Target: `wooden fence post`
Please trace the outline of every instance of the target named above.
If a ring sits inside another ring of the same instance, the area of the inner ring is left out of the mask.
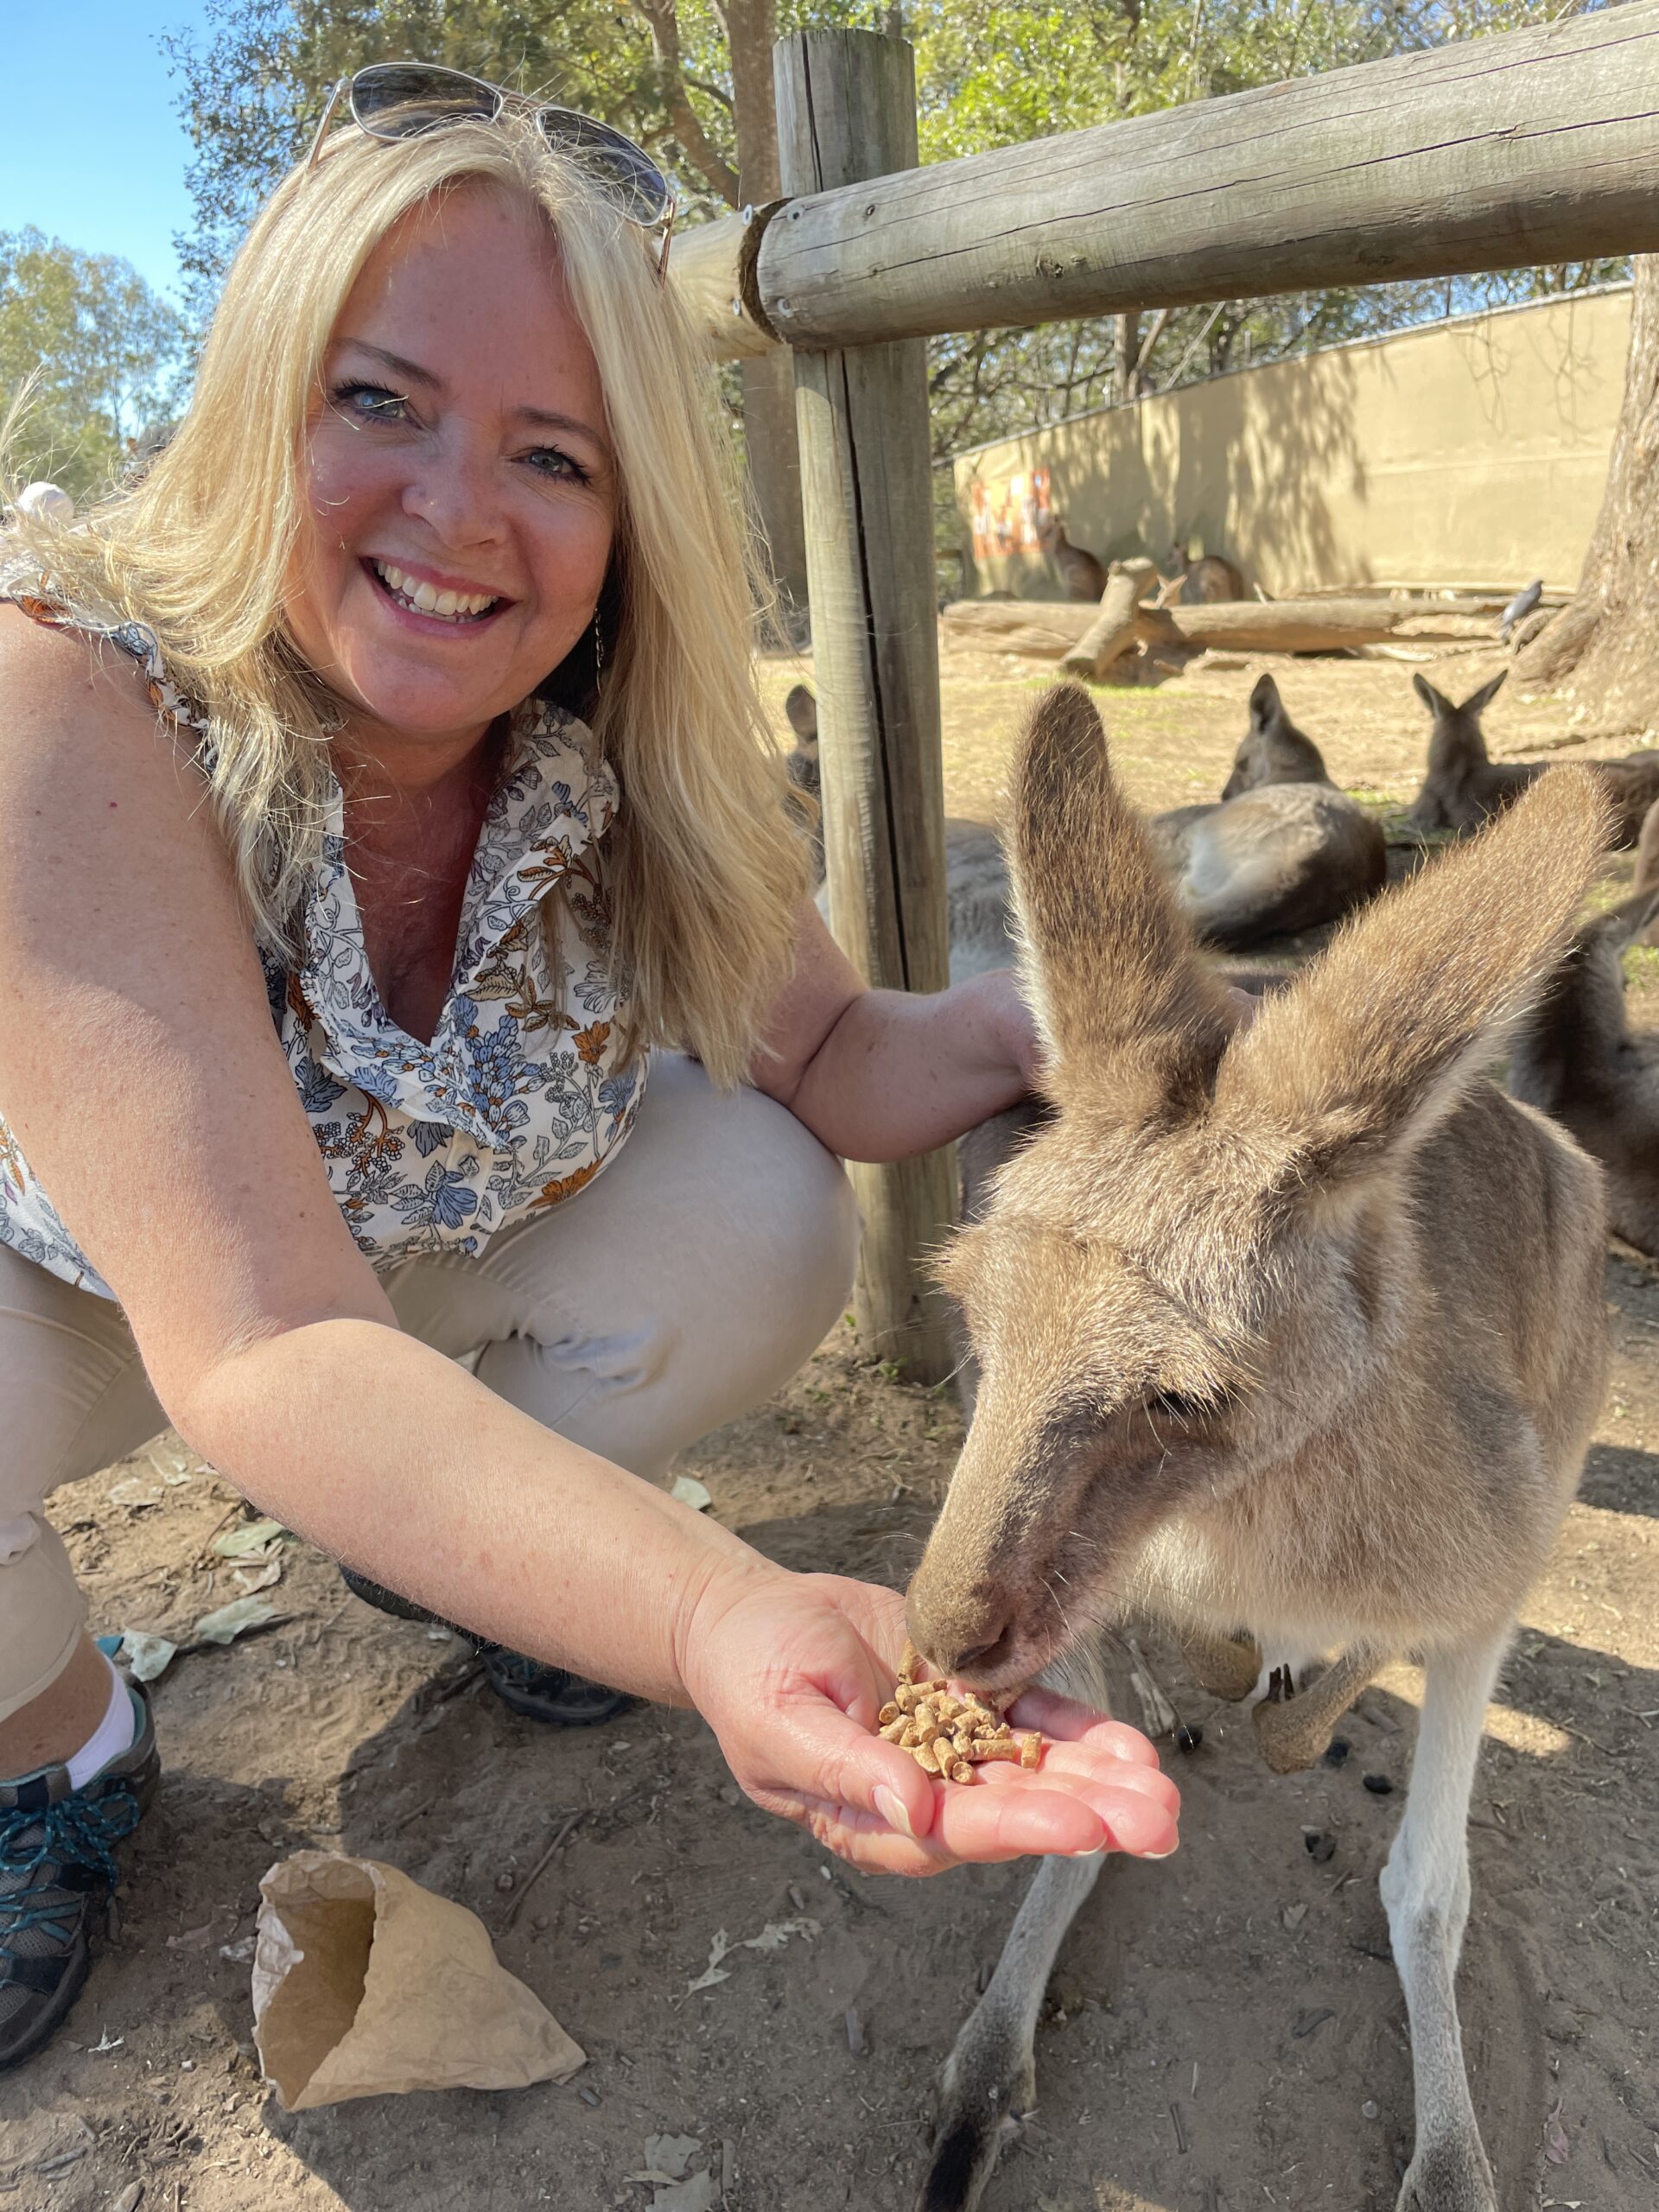
[[[809,588],[818,700],[827,872],[832,925],[837,938],[872,985],[931,993],[946,985],[948,957],[933,529],[925,340],[903,339],[847,351],[796,352],[794,364]],[[912,48],[902,39],[855,29],[795,33],[774,48],[782,184],[786,195],[816,193],[916,166],[918,149]],[[951,1355],[940,1303],[927,1283],[926,1257],[955,1213],[955,1154],[950,1147],[909,1162],[852,1170],[866,1228],[855,1301],[861,1342],[873,1357],[901,1360],[912,1377],[937,1382],[949,1371]]]

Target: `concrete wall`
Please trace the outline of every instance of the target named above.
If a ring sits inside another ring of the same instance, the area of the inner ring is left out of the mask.
[[[1272,596],[1351,584],[1519,586],[1541,572],[1548,586],[1571,589],[1598,511],[1623,387],[1630,314],[1630,292],[1624,287],[1482,315],[1232,374],[962,454],[953,462],[957,500],[972,560],[969,591],[1005,588],[1028,598],[1063,595],[1034,535],[1046,512],[1060,513],[1071,539],[1104,558],[1149,553],[1166,569],[1173,543],[1229,556]]]

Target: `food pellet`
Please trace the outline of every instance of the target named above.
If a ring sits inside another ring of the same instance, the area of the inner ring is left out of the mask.
[[[900,1663],[899,1680],[893,1699],[882,1706],[877,1718],[877,1733],[909,1752],[926,1773],[961,1784],[975,1781],[976,1766],[989,1762],[1017,1763],[1028,1771],[1039,1767],[1045,1742],[1038,1731],[1017,1736],[1001,1713],[970,1691],[957,1695],[943,1679],[931,1677],[925,1662],[907,1644]]]

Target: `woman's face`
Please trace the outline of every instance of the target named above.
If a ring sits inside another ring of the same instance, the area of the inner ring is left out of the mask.
[[[296,552],[287,623],[301,653],[347,703],[355,733],[372,748],[391,738],[429,747],[468,746],[558,664],[591,622],[613,547],[616,481],[598,365],[569,299],[553,238],[533,213],[475,188],[413,213],[381,241],[347,299],[324,359],[322,390],[309,422],[306,524]]]

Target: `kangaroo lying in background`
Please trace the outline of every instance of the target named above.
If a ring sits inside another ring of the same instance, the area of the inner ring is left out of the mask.
[[[1480,715],[1503,684],[1507,671],[1501,671],[1457,706],[1419,673],[1414,674],[1413,686],[1433,717],[1427,774],[1407,818],[1420,830],[1471,831],[1510,803],[1548,769],[1545,762],[1492,762],[1480,728]],[[1583,763],[1605,787],[1613,811],[1613,842],[1622,847],[1637,842],[1646,811],[1659,797],[1659,751],[1633,753],[1618,761]]]
[[[1147,1614],[1178,1630],[1205,1687],[1242,1699],[1272,1661],[1337,1654],[1295,1696],[1254,1707],[1257,1740],[1275,1771],[1312,1765],[1347,1706],[1385,1660],[1414,1653],[1427,1671],[1410,1794],[1380,1885],[1409,2019],[1417,2133],[1399,2212],[1498,2212],[1464,2068],[1453,1983],[1471,1897],[1465,1827],[1488,1700],[1519,1608],[1573,1493],[1605,1380],[1601,1178],[1568,1136],[1478,1077],[1495,1038],[1552,971],[1602,852],[1603,799],[1580,769],[1555,768],[1497,826],[1381,899],[1240,1031],[1112,777],[1099,721],[1085,693],[1065,686],[1039,702],[1014,775],[1011,862],[1027,988],[1048,1051],[1040,1116],[1002,1117],[1004,1160],[987,1187],[993,1144],[963,1154],[969,1217],[943,1265],[977,1364],[970,1430],[906,1604],[910,1636],[935,1669],[1000,1697],[1086,1653],[1099,1624]],[[965,2212],[980,2199],[1006,2122],[1033,2102],[1033,2029],[1050,1967],[1102,1861],[1044,1860],[991,1980],[946,2064],[924,2212]]]
[[[1106,569],[1096,556],[1067,538],[1062,518],[1056,514],[1038,526],[1039,544],[1051,557],[1068,598],[1074,601],[1098,601],[1105,588]]]
[[[1645,932],[1659,913],[1659,803],[1644,823],[1634,896],[1585,928],[1512,1044],[1509,1086],[1515,1096],[1560,1122],[1605,1171],[1610,1221],[1620,1236],[1649,1254],[1659,1255],[1659,1035],[1632,1035],[1628,1026],[1622,957],[1625,947]]]
[[[1223,948],[1236,950],[1335,919],[1374,894],[1387,880],[1386,843],[1381,829],[1357,804],[1331,784],[1319,747],[1291,722],[1271,676],[1262,677],[1250,694],[1249,722],[1221,801],[1183,807],[1149,817],[1147,826],[1184,908],[1199,933]],[[1008,882],[1001,841],[991,826],[951,817],[945,823],[951,981],[1008,964],[1012,957]],[[817,702],[806,685],[796,685],[785,703],[798,743],[786,762],[791,782],[819,798]],[[817,870],[822,883],[823,856],[821,827],[815,834]]]
[[[1010,965],[1013,956],[1007,877],[1000,840],[991,826],[970,819],[950,817],[945,822],[946,870],[950,981],[957,982],[981,973]],[[796,684],[786,696],[784,708],[797,742],[784,763],[790,784],[812,799],[814,810],[811,830],[819,910],[829,918],[822,816],[822,784],[816,698],[806,684]]]
[[[1178,809],[1150,818],[1146,826],[1183,907],[1199,934],[1218,945],[1235,950],[1336,919],[1382,889],[1387,877],[1387,845],[1382,828],[1357,804],[1332,785],[1318,747],[1290,721],[1272,676],[1262,677],[1249,696],[1249,726],[1219,803]]]

